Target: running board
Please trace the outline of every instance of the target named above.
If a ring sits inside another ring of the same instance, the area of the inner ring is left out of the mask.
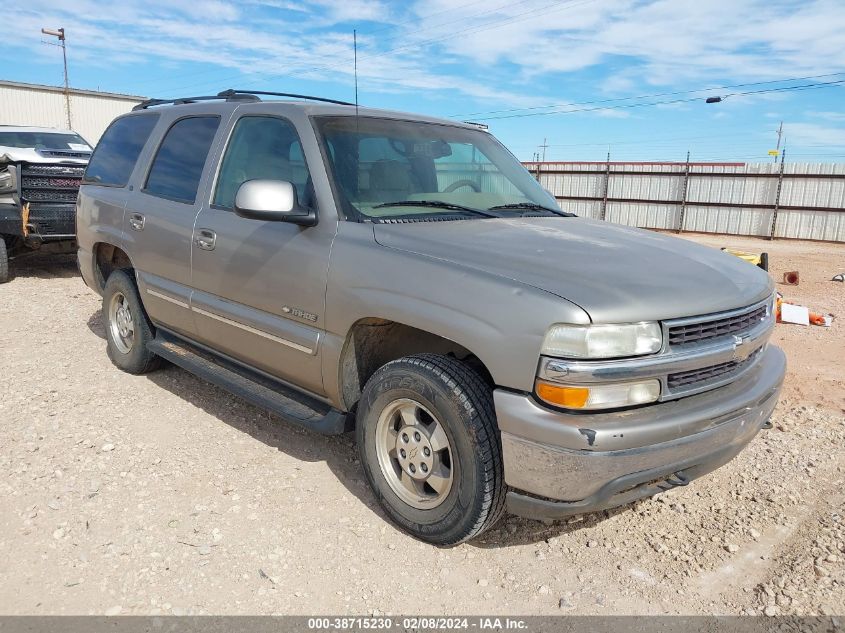
[[[319,401],[278,382],[191,345],[167,334],[159,329],[155,339],[147,344],[148,349],[157,355],[209,382],[221,387],[252,404],[275,413],[286,421],[297,424],[316,432],[327,435],[341,434],[352,429],[347,415]]]

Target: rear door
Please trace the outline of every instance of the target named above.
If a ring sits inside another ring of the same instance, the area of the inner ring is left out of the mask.
[[[79,255],[83,270],[91,269],[94,255],[93,250],[95,243],[102,242],[117,245],[125,250],[124,215],[130,179],[160,116],[157,112],[145,113],[122,116],[111,123],[99,141],[85,172],[79,194],[77,209],[77,226],[80,250]]]
[[[191,114],[163,121],[160,141],[148,160],[149,168],[137,177],[135,190],[129,195],[124,221],[128,253],[135,266],[143,303],[151,319],[157,324],[190,336],[196,330],[190,308],[191,282],[191,246],[194,223],[199,208],[198,195],[206,170],[207,159],[221,125],[221,116],[217,114]]]
[[[239,217],[232,211],[239,184],[252,179],[286,180],[294,184],[300,205],[317,208],[308,164],[321,165],[318,150],[305,116],[299,130],[290,120],[273,114],[269,106],[255,105],[233,122],[232,131],[225,146],[209,204],[201,209],[195,227],[193,250],[193,286],[192,307],[200,340],[229,356],[318,394],[323,392],[319,353],[323,329],[326,286],[331,245],[337,228],[336,216],[325,213],[314,227],[302,227],[291,223],[258,221]],[[310,134],[311,145],[306,144],[307,161],[300,138]]]

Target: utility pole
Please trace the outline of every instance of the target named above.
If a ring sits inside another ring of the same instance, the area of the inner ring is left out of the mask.
[[[781,121],[779,127],[777,131],[778,138],[776,150],[777,152],[774,157],[774,162],[776,163],[778,159],[778,155],[780,152],[781,143],[783,132],[783,122]]]
[[[545,162],[546,158],[546,150],[549,146],[547,144],[547,140],[544,136],[544,139],[543,144],[539,146],[542,150],[542,162]]]
[[[66,40],[64,27],[55,30],[44,28],[40,29],[42,33],[49,36],[57,37],[60,43],[62,49],[63,57],[64,85],[64,91],[66,107],[67,128],[72,131],[71,112],[67,64],[66,51]]]

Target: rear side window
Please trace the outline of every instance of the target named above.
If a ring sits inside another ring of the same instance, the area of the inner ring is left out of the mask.
[[[137,160],[159,117],[156,113],[125,117],[117,120],[112,123],[99,141],[88,165],[83,179],[84,183],[118,186],[125,186],[128,181]]]
[[[179,120],[171,126],[160,145],[150,170],[144,190],[147,193],[192,204],[195,200],[203,169],[220,120],[218,116],[208,117],[192,117]]]

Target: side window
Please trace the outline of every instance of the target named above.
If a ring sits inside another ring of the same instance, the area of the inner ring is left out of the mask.
[[[300,203],[310,207],[312,197],[309,174],[295,128],[287,120],[266,116],[244,116],[236,124],[222,160],[212,204],[225,208],[233,208],[237,190],[243,182],[256,179],[282,180],[291,182],[296,189]]]
[[[144,190],[147,193],[188,203],[194,203],[205,162],[220,120],[216,115],[203,117],[192,117],[179,120],[171,126],[160,145],[149,172]]]
[[[125,117],[114,121],[107,129],[97,145],[85,172],[83,182],[87,183],[120,186],[126,185],[137,160],[159,117],[159,114],[146,114]]]

